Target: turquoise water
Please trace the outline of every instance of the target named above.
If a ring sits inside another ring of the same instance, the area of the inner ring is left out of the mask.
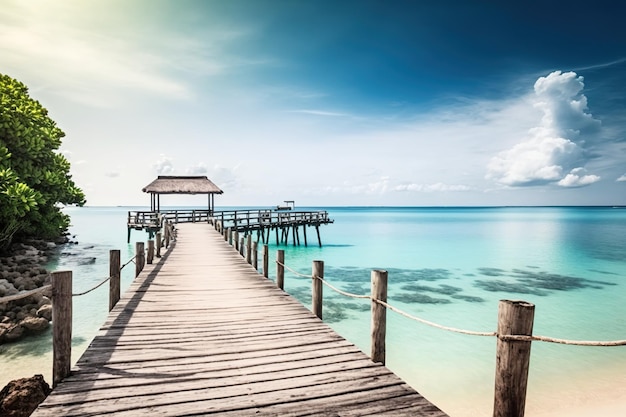
[[[522,299],[536,304],[534,334],[560,338],[590,340],[626,340],[626,208],[382,208],[326,208],[336,223],[321,227],[323,247],[283,246],[287,266],[309,275],[313,259],[325,261],[325,278],[343,290],[359,294],[368,294],[371,269],[384,269],[389,271],[389,302],[409,313],[446,326],[488,332],[496,329],[498,301],[502,299]],[[496,339],[451,333],[419,324],[390,312],[388,318],[387,365],[424,395],[453,416],[490,415],[492,406]],[[575,415],[567,409],[598,409],[609,401],[626,406],[626,347],[578,347],[534,342],[532,348],[527,406],[527,415]],[[131,208],[90,208],[68,208],[78,244],[65,246],[50,268],[74,270],[74,293],[89,288],[108,275],[108,250],[121,249],[123,262],[133,256],[135,240],[145,240],[145,234],[134,231],[130,244],[126,244],[126,212]],[[369,353],[369,302],[342,297],[324,288],[324,319],[338,332]],[[0,382],[36,373],[51,374],[50,334],[45,334],[33,340],[0,347],[3,373]],[[82,353],[107,315],[107,285],[74,301],[74,361]],[[310,280],[287,272],[285,289],[308,306],[310,302]],[[134,268],[132,264],[122,272],[123,290],[131,282]],[[270,242],[270,259],[275,259],[276,246]],[[314,241],[314,229],[309,229],[309,242]]]

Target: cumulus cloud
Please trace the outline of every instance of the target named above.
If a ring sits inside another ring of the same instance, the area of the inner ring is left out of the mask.
[[[507,186],[523,186],[553,184],[565,187],[578,187],[588,185],[598,181],[601,177],[584,174],[584,166],[589,159],[586,149],[587,144],[596,139],[601,123],[587,112],[587,98],[582,92],[584,88],[583,78],[572,72],[555,71],[547,76],[538,78],[534,86],[533,105],[543,113],[539,125],[530,129],[526,138],[509,149],[501,152],[489,161],[487,178]]]
[[[596,182],[600,180],[600,177],[596,175],[585,175],[586,170],[583,168],[575,168],[573,170],[557,183],[560,186],[573,188],[578,187],[589,185]]]
[[[626,182],[626,173],[625,173],[616,180],[618,182]]]
[[[174,172],[174,165],[173,167],[172,159],[162,154],[161,153],[159,160],[153,164],[153,168],[158,175],[172,175]]]
[[[197,164],[188,168],[187,167],[186,174],[189,175],[203,175],[207,174],[207,168],[205,164],[201,162]]]

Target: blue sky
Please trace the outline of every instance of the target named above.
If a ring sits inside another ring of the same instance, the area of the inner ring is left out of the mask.
[[[299,206],[332,205],[626,205],[626,29],[622,22],[626,7],[615,1],[532,1],[518,2],[482,1],[159,1],[4,1],[0,13],[0,71],[26,83],[66,133],[62,150],[71,162],[74,180],[85,190],[89,205],[148,205],[150,199],[140,190],[158,175],[206,175],[226,192],[216,200],[217,205],[273,205],[292,198]],[[204,203],[206,198],[164,197],[161,204]]]

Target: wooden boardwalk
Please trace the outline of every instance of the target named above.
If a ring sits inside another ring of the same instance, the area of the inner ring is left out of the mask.
[[[421,416],[446,416],[442,412],[382,365],[374,363],[356,347],[338,335],[297,301],[260,275],[208,224],[180,224],[177,240],[159,262],[146,267],[110,314],[107,321],[67,378],[59,384],[32,416],[94,416],[98,415],[135,416],[140,415],[163,416],[219,415],[236,416],[354,416],[358,415]]]

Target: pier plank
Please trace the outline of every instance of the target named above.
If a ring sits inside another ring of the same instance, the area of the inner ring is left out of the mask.
[[[157,262],[146,266],[117,304],[88,348],[73,368],[70,376],[63,380],[32,415],[36,417],[54,416],[139,415],[172,416],[219,414],[228,416],[271,415],[303,416],[308,415],[377,415],[442,417],[446,415],[381,364],[373,362],[355,346],[341,337],[298,302],[256,271],[207,224],[179,224],[177,239]]]

